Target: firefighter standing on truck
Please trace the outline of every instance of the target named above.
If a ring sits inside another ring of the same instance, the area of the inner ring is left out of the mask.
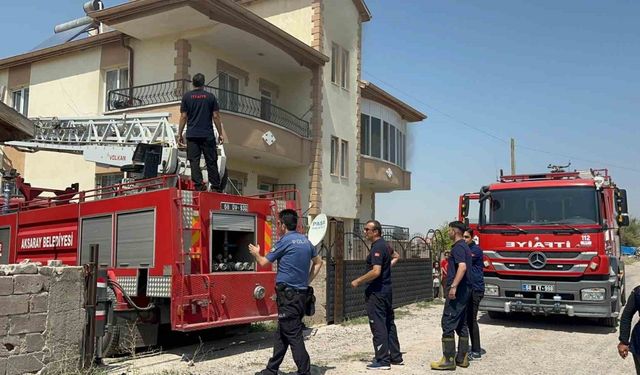
[[[391,267],[400,259],[398,253],[390,249],[386,242],[381,236],[382,228],[380,223],[376,220],[369,220],[364,227],[365,236],[371,243],[371,249],[367,259],[368,272],[362,276],[352,281],[351,285],[354,289],[365,283],[369,283],[365,291],[366,307],[373,339],[375,358],[371,364],[367,365],[367,369],[374,370],[389,370],[391,365],[402,365],[403,361],[395,323],[392,302]]]
[[[278,325],[275,335],[273,355],[269,361],[266,368],[257,374],[264,375],[276,375],[289,346],[298,369],[297,374],[306,375],[311,375],[310,359],[304,344],[302,319],[305,314],[309,285],[319,273],[323,263],[315,248],[304,235],[297,232],[298,216],[295,210],[285,209],[279,213],[277,228],[281,237],[266,256],[260,255],[260,246],[249,244],[249,250],[260,266],[266,266],[278,260],[276,280],[276,298],[278,309]]]
[[[204,155],[211,190],[221,192],[221,183],[217,163],[217,154],[216,141],[213,127],[214,123],[218,133],[217,143],[221,145],[224,141],[222,124],[217,100],[213,94],[204,90],[205,78],[203,74],[198,73],[193,76],[192,82],[194,89],[184,94],[180,108],[181,114],[178,133],[178,141],[180,145],[184,145],[183,130],[187,126],[186,137],[187,158],[191,168],[191,178],[197,190],[202,191],[207,191],[200,167],[200,157]]]
[[[469,361],[467,356],[469,348],[469,334],[467,324],[466,309],[471,293],[470,279],[468,275],[471,265],[471,252],[463,237],[466,227],[461,221],[454,221],[449,224],[449,236],[454,242],[447,264],[448,269],[445,287],[445,304],[441,321],[442,329],[442,343],[443,357],[438,361],[431,363],[431,370],[455,370],[456,366],[469,367]],[[457,353],[455,343],[455,333],[459,334],[459,343]]]

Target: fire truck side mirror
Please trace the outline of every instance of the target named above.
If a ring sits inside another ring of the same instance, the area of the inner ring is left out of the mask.
[[[619,214],[627,214],[628,212],[627,194],[625,189],[616,189],[615,193],[616,211]]]
[[[467,221],[468,221],[467,216],[468,218],[469,210],[469,197],[468,195],[464,195],[462,198],[460,210],[461,210],[460,215],[463,218]]]
[[[630,225],[630,220],[628,215],[626,214],[619,214],[617,217],[617,222],[619,227],[625,227]]]
[[[489,186],[484,186],[480,189],[480,193],[479,202],[481,202],[491,197],[491,193],[489,189]]]

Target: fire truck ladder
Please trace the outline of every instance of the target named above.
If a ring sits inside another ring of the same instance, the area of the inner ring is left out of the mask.
[[[151,143],[164,145],[163,162],[167,173],[176,173],[177,161],[177,146],[175,126],[168,121],[169,113],[152,114],[114,115],[105,116],[62,118],[39,118],[33,119],[36,126],[35,136],[32,140],[6,142],[5,144],[26,152],[51,151],[78,154],[82,154],[85,160],[117,167],[130,164],[137,144],[142,143]]]
[[[201,315],[195,324],[199,325],[213,321],[213,309],[210,278],[206,275],[210,273],[205,268],[202,234],[202,224],[199,211],[199,192],[179,189],[176,201],[181,220],[180,227],[180,246],[179,257],[175,261],[181,279],[180,290],[178,294],[177,312],[178,320],[176,325],[177,329],[187,330],[190,325],[185,318],[185,311],[191,310],[194,315],[199,306]]]

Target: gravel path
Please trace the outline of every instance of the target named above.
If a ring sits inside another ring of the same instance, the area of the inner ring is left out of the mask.
[[[517,316],[502,320],[493,320],[483,314],[480,319],[482,346],[488,353],[479,361],[474,361],[468,369],[458,368],[457,372],[471,374],[628,374],[633,373],[633,361],[630,357],[624,361],[617,356],[617,331],[597,325],[595,321],[562,317],[546,317]],[[263,368],[271,354],[271,332],[258,332],[179,348],[133,360],[115,362],[110,365],[110,374],[134,373],[141,374],[156,374],[164,371],[169,374],[251,374]],[[314,330],[306,342],[313,363],[313,374],[371,374],[364,368],[372,356],[373,351],[368,324],[364,321],[358,324],[322,326]],[[441,354],[440,337],[440,318],[442,305],[413,305],[396,310],[399,337],[406,365],[393,367],[389,373],[398,374],[424,374],[430,372],[429,362],[438,359]],[[627,291],[640,283],[640,262],[627,266]],[[295,366],[289,352],[280,370],[285,374],[295,374]]]

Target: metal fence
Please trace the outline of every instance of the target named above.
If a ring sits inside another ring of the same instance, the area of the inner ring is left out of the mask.
[[[235,92],[211,86],[205,86],[205,90],[213,94],[217,97],[220,109],[262,119],[281,126],[303,137],[310,137],[310,129],[309,122],[302,119],[288,111],[272,104],[267,100],[252,97]],[[175,80],[112,90],[108,91],[108,110],[118,110],[180,101],[183,95],[191,89],[191,83],[187,80]]]
[[[367,272],[366,258],[369,252],[370,246],[361,234],[363,232],[344,232],[344,226],[340,223],[330,223],[328,241],[323,244],[321,253],[326,257],[327,272],[326,293],[327,298],[326,302],[327,322],[332,323],[364,315],[366,314],[364,291],[365,287],[354,288],[350,286],[351,281]],[[417,234],[409,237],[407,230],[401,239],[388,232],[383,236],[390,248],[400,253],[401,259],[392,269],[393,305],[397,307],[423,300],[433,300],[433,263],[439,261],[444,249],[446,241],[442,233],[437,230],[428,230],[427,235]],[[395,229],[396,235],[399,230]]]

